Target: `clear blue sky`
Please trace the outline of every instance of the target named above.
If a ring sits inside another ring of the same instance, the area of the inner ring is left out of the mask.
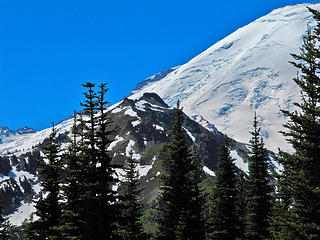
[[[241,1],[185,0],[130,0],[108,1],[56,0],[46,1],[40,0],[20,1],[2,0],[0,6],[0,125],[15,129],[27,125],[39,130],[50,126],[52,121],[58,122],[71,115],[74,109],[80,109],[79,105],[82,89],[81,84],[88,81],[97,82],[108,82],[110,89],[108,96],[110,102],[115,103],[135,88],[136,84],[148,77],[159,72],[184,63],[235,30],[268,13],[274,9],[287,5],[313,1],[274,0],[254,1],[245,0]]]

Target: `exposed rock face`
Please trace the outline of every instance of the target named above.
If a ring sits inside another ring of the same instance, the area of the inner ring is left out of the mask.
[[[10,162],[9,157],[6,156],[2,157],[0,155],[0,174],[7,175],[9,174],[10,170],[12,170],[12,168]]]
[[[110,137],[114,140],[108,147],[109,154],[113,157],[113,162],[117,164],[122,165],[129,155],[129,151],[133,149],[133,157],[139,162],[137,169],[140,175],[140,184],[143,189],[142,196],[144,202],[149,203],[157,197],[159,183],[158,176],[162,174],[163,169],[162,167],[163,161],[166,156],[167,146],[170,140],[171,130],[174,114],[174,109],[169,107],[156,93],[145,93],[138,99],[134,100],[126,98],[118,104],[114,105],[107,109],[107,114],[111,122],[110,129],[114,130],[114,134]],[[49,128],[32,134],[28,134],[22,138],[19,136],[7,145],[5,144],[0,144],[0,171],[2,174],[2,186],[7,186],[1,189],[5,197],[6,207],[6,212],[12,212],[21,205],[32,208],[31,200],[38,198],[41,187],[38,182],[37,163],[44,155],[41,146],[45,144],[52,129]],[[218,159],[218,148],[224,140],[225,135],[217,130],[203,118],[196,117],[195,120],[191,119],[186,115],[184,115],[185,120],[183,124],[184,132],[188,144],[193,145],[201,166],[204,170],[203,175],[204,179],[211,178],[214,173]],[[247,170],[247,150],[246,145],[232,140],[232,152],[237,159],[236,164],[243,171]],[[55,126],[58,133],[57,141],[61,144],[62,148],[66,148],[70,129],[73,124],[73,119],[68,119]],[[119,178],[122,180],[122,174],[124,173],[122,169],[116,169]],[[33,143],[40,143],[34,146]],[[121,192],[121,184],[119,189]]]

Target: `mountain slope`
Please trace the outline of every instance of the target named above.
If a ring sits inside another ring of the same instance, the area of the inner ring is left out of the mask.
[[[306,31],[308,24],[311,28],[315,23],[310,12],[308,11],[307,6],[320,10],[320,4],[299,4],[278,9],[240,29],[214,45],[185,64],[154,76],[139,84],[136,89],[131,92],[130,99],[140,98],[144,92],[154,92],[160,95],[169,106],[173,106],[179,98],[185,111],[189,116],[200,115],[212,123],[221,131],[241,142],[248,142],[250,136],[249,131],[255,110],[260,117],[267,147],[272,150],[276,150],[280,146],[287,148],[284,139],[278,132],[286,120],[279,109],[291,109],[293,101],[299,101],[299,91],[292,79],[298,71],[287,62],[291,59],[290,53],[299,53],[299,48],[302,43],[302,36]]]
[[[158,190],[158,177],[162,172],[162,162],[165,157],[166,145],[169,141],[173,110],[157,95],[153,93],[145,93],[141,98],[134,100],[126,98],[119,103],[109,108],[107,114],[112,122],[111,129],[114,129],[113,141],[108,147],[109,154],[113,157],[113,161],[118,164],[123,164],[132,148],[134,158],[139,161],[137,168],[140,175],[140,182],[143,189],[143,200],[148,203],[156,197]],[[20,225],[35,210],[32,201],[38,199],[41,193],[41,186],[39,186],[36,159],[40,159],[43,155],[41,147],[49,136],[51,129],[49,128],[44,130],[22,136],[16,136],[11,142],[0,144],[0,179],[1,191],[5,198],[6,213],[10,213],[10,219],[13,224]],[[223,141],[224,135],[216,130],[213,125],[208,124],[203,118],[197,118],[200,124],[185,115],[185,120],[183,125],[187,142],[194,145],[203,173],[204,180],[212,177],[216,168],[219,146]],[[245,172],[248,172],[247,154],[248,150],[246,145],[232,140],[232,154],[236,159],[236,165]],[[67,119],[56,126],[59,141],[62,147],[66,147],[70,129],[73,123],[73,119]],[[124,173],[122,169],[116,169],[120,181]],[[115,187],[121,189],[121,185]]]

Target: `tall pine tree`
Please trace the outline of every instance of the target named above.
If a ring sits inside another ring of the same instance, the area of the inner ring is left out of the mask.
[[[116,175],[115,168],[120,166],[112,164],[112,157],[108,154],[107,148],[112,141],[110,137],[113,133],[113,129],[110,129],[111,122],[106,113],[105,108],[108,103],[105,98],[105,96],[108,90],[106,84],[99,85],[99,90],[97,96],[97,105],[96,109],[98,113],[97,122],[98,124],[96,132],[97,142],[97,159],[95,180],[97,184],[96,188],[97,204],[96,208],[97,212],[96,216],[97,220],[96,224],[99,224],[99,230],[103,235],[103,239],[113,239],[118,238],[117,231],[120,219],[119,218],[122,208],[116,191],[111,188],[120,181],[115,177]]]
[[[165,172],[161,176],[161,193],[158,211],[158,217],[157,221],[159,226],[156,239],[161,240],[190,239],[197,239],[201,240],[201,235],[195,238],[190,228],[198,226],[196,225],[190,226],[193,222],[193,217],[190,213],[190,203],[198,197],[193,196],[199,193],[199,190],[191,186],[198,186],[198,181],[199,181],[192,171],[193,166],[192,164],[193,158],[190,150],[187,144],[182,126],[183,122],[183,113],[179,106],[179,101],[175,110],[175,115],[171,133],[171,141],[169,145],[168,157],[166,159],[164,163]],[[201,230],[193,229],[194,232],[201,232]]]
[[[119,231],[120,235],[123,240],[137,240],[135,239],[143,240],[147,240],[147,235],[144,233],[141,221],[142,211],[142,205],[140,201],[140,194],[143,189],[139,189],[139,185],[138,181],[139,175],[136,169],[137,164],[133,158],[133,152],[130,150],[130,154],[126,163],[124,167],[125,174],[124,176],[124,180],[121,185],[123,189],[123,195],[122,199],[123,209],[121,213],[121,217],[125,220],[121,224]]]
[[[237,178],[236,175],[236,167],[234,163],[234,159],[230,155],[230,140],[226,137],[223,145],[221,146],[219,154],[219,162],[217,166],[216,176],[213,193],[211,211],[211,215],[209,220],[209,224],[208,239],[217,240],[215,239],[224,240],[229,240],[236,239],[237,232],[236,225],[236,211],[235,207],[236,203],[236,194],[237,196],[236,187]]]
[[[63,162],[65,174],[66,176],[63,181],[63,188],[62,186],[64,201],[62,214],[63,222],[60,227],[60,230],[64,239],[69,240],[75,240],[82,239],[80,232],[81,225],[79,221],[79,200],[80,190],[79,186],[81,181],[82,176],[79,170],[81,167],[81,152],[79,151],[80,147],[77,139],[79,135],[77,128],[77,115],[74,111],[74,121],[73,126],[71,130],[72,135],[69,141],[69,145],[63,155]]]
[[[269,220],[271,208],[271,194],[272,190],[269,181],[270,177],[268,173],[268,158],[267,151],[264,147],[263,139],[260,135],[260,129],[258,126],[258,121],[255,113],[253,125],[252,138],[250,141],[249,168],[249,176],[247,192],[248,192],[246,222],[245,235],[247,240],[263,240],[269,238]]]
[[[203,214],[205,205],[205,195],[201,187],[201,171],[200,164],[197,160],[195,153],[193,148],[192,158],[190,166],[189,180],[188,193],[188,199],[186,199],[186,205],[183,210],[176,229],[176,240],[198,240],[205,239],[205,223]]]
[[[59,229],[61,222],[61,198],[59,182],[60,183],[61,168],[62,170],[61,163],[60,148],[58,143],[56,143],[56,131],[53,125],[48,142],[43,148],[45,156],[43,160],[38,161],[39,166],[40,182],[42,189],[43,194],[40,198],[36,203],[36,215],[40,218],[36,221],[31,223],[30,224],[27,235],[29,239],[36,240],[44,240],[48,239],[53,240],[57,240],[61,239],[61,235]]]
[[[236,192],[236,204],[235,208],[236,214],[236,228],[237,232],[236,237],[237,240],[245,240],[245,219],[246,215],[247,197],[246,186],[246,182],[243,171],[239,171],[239,173],[237,177]]]
[[[110,122],[105,113],[105,106],[107,102],[105,100],[105,95],[108,89],[104,88],[106,84],[100,84],[100,90],[97,94],[94,90],[95,84],[88,83],[82,86],[88,89],[85,93],[85,101],[81,104],[84,108],[83,112],[84,114],[81,125],[82,130],[80,143],[81,159],[80,173],[82,178],[80,182],[79,213],[79,217],[82,227],[80,228],[82,239],[117,239],[117,231],[118,219],[120,211],[117,199],[116,192],[112,190],[112,185],[118,181],[114,176],[115,171],[114,167],[111,163],[112,159],[107,152],[107,147],[111,142],[109,139],[111,133],[108,128]]]
[[[288,153],[280,152],[279,161],[284,168],[283,173],[280,177],[278,186],[277,203],[279,209],[283,210],[280,217],[276,222],[284,222],[285,224],[279,224],[279,230],[274,232],[275,239],[298,239],[309,240],[319,239],[320,233],[320,158],[320,78],[319,74],[320,68],[320,11],[310,9],[317,24],[313,30],[309,29],[307,33],[303,38],[303,43],[300,54],[292,54],[295,60],[292,64],[300,70],[300,75],[293,79],[297,85],[301,88],[301,101],[295,104],[297,111],[282,111],[289,117],[289,121],[284,125],[286,129],[283,133],[287,140],[293,147],[295,153]]]
[[[8,219],[8,217],[4,217],[4,213],[3,196],[3,192],[1,192],[0,199],[0,239],[3,240],[8,240],[11,235],[11,227],[10,223]]]

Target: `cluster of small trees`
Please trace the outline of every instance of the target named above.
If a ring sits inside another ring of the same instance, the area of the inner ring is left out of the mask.
[[[158,212],[158,231],[154,239],[190,240],[219,239],[269,239],[270,235],[269,226],[269,218],[271,214],[271,197],[272,189],[269,183],[268,164],[268,155],[260,135],[257,118],[254,119],[254,129],[250,143],[251,150],[249,158],[250,164],[249,168],[250,176],[245,181],[243,172],[235,167],[234,159],[230,155],[230,140],[226,137],[224,143],[221,147],[212,196],[206,196],[201,188],[201,171],[192,150],[188,148],[183,134],[182,121],[182,110],[177,107],[175,121],[173,125],[168,157],[164,164],[165,173],[162,177],[161,186],[162,191],[160,197]],[[209,214],[205,208],[209,208]]]
[[[123,191],[119,194],[113,187],[119,184],[115,168],[123,167],[112,164],[112,159],[108,154],[107,147],[112,142],[109,137],[113,134],[109,127],[110,122],[104,111],[107,103],[104,99],[106,91],[105,84],[100,84],[98,95],[94,90],[94,84],[88,83],[83,86],[89,90],[85,94],[85,102],[81,104],[84,108],[80,116],[74,115],[74,121],[68,146],[66,150],[62,151],[56,139],[57,132],[54,125],[47,144],[43,148],[44,158],[38,161],[39,166],[40,182],[43,189],[43,194],[36,203],[36,218],[26,225],[24,239],[73,239],[87,239],[93,240],[104,239],[139,240],[148,239],[152,237],[144,232],[141,221],[142,211],[142,206],[140,202],[140,190],[138,184],[138,173],[136,169],[137,164],[134,160],[131,152],[124,167],[125,175],[125,180],[121,185]],[[172,237],[176,235],[183,239],[187,239],[191,236],[195,239],[203,239],[205,236],[202,212],[204,205],[204,201],[200,187],[201,179],[201,172],[195,157],[190,151],[185,139],[182,127],[183,118],[182,111],[178,106],[176,110],[176,118],[172,128],[172,141],[169,147],[169,156],[165,163],[166,173],[162,179],[162,189],[161,206],[167,206],[159,208],[159,229],[157,239],[169,239],[165,232],[170,228],[173,230]],[[178,189],[168,189],[164,186],[173,183]],[[170,218],[181,212],[183,213],[172,219]],[[179,227],[174,227],[177,220]]]
[[[74,113],[74,122],[68,147],[63,152],[56,140],[57,133],[53,125],[49,141],[43,148],[45,155],[44,159],[39,161],[39,167],[40,181],[43,188],[43,192],[36,204],[36,218],[25,226],[25,239],[73,239],[115,239],[130,240],[157,239],[161,240],[188,239],[260,239],[256,237],[267,236],[267,214],[270,210],[270,188],[268,184],[267,161],[267,154],[260,137],[256,117],[254,123],[253,138],[251,142],[250,169],[250,177],[246,188],[244,176],[235,166],[234,159],[230,157],[230,143],[227,137],[220,151],[220,160],[216,174],[213,195],[207,205],[207,198],[201,188],[202,176],[200,165],[193,150],[187,144],[183,127],[183,113],[178,103],[176,108],[167,155],[163,163],[164,171],[160,178],[161,191],[156,222],[158,230],[154,237],[145,233],[141,222],[142,210],[136,165],[131,152],[124,167],[125,173],[125,180],[122,184],[123,193],[119,194],[113,187],[119,183],[116,175],[115,168],[120,167],[112,164],[107,148],[111,142],[110,137],[112,133],[109,126],[110,122],[104,111],[107,103],[104,99],[106,91],[105,84],[100,85],[98,94],[94,90],[94,84],[88,83],[83,86],[89,90],[85,94],[84,110],[82,115],[77,117]],[[203,217],[208,205],[211,205],[207,220]]]

